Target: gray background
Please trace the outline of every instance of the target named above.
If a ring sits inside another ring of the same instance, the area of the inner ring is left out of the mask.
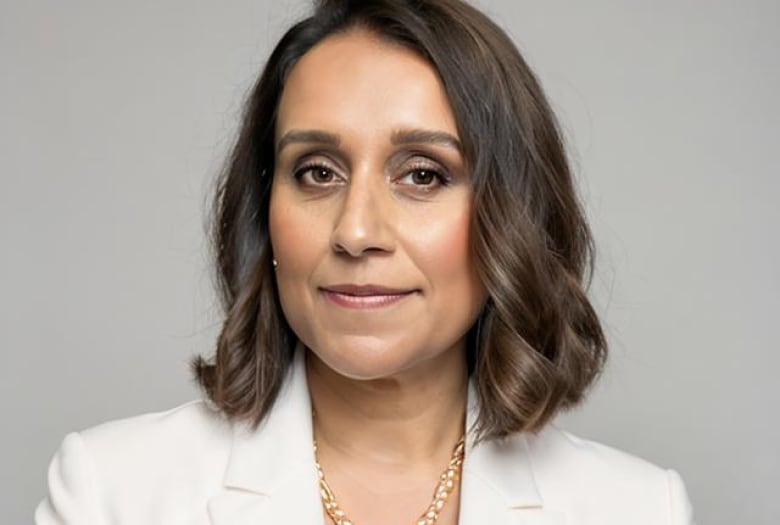
[[[679,470],[686,481],[700,524],[771,524],[780,517],[778,442],[777,323],[780,268],[777,150],[780,133],[779,9],[777,1],[481,1],[481,5],[510,31],[541,78],[560,117],[600,249],[593,293],[614,350],[609,370],[585,407],[561,419],[564,427]],[[0,3],[0,352],[0,409],[3,415],[0,502],[5,524],[30,522],[34,505],[44,495],[47,464],[65,433],[119,417],[171,407],[196,395],[185,365],[195,352],[210,352],[220,318],[212,293],[203,229],[206,196],[235,130],[241,100],[283,27],[305,11],[301,3],[280,5],[270,1],[39,1]]]

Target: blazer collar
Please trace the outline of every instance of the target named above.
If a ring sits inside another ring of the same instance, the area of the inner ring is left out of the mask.
[[[233,426],[233,444],[224,480],[225,486],[242,489],[262,494],[273,494],[274,490],[288,478],[309,467],[314,468],[313,436],[310,398],[307,383],[304,358],[306,353],[299,347],[295,353],[294,359],[287,379],[283,384],[273,408],[256,431],[252,431],[248,424],[240,423]]]
[[[542,500],[533,473],[529,447],[524,434],[515,435],[508,438],[483,442],[476,444],[474,428],[479,411],[479,401],[474,383],[470,381],[468,391],[467,428],[466,452],[463,471],[464,480],[487,484],[512,508],[533,508],[542,506]],[[474,480],[469,479],[473,476]]]
[[[212,525],[254,525],[262,523],[322,524],[323,520],[315,464],[312,437],[311,407],[304,360],[305,354],[299,344],[288,375],[271,410],[255,432],[246,423],[235,423],[232,428],[232,444],[223,481],[224,489],[209,500],[208,510]]]
[[[209,501],[208,507],[213,525],[240,525],[282,521],[286,523],[319,524],[323,523],[312,441],[311,403],[307,383],[303,347],[298,345],[288,378],[284,383],[273,408],[257,430],[253,432],[247,424],[233,424],[232,445],[223,481],[224,489]],[[468,393],[466,453],[462,474],[460,520],[461,525],[502,524],[564,524],[562,517],[544,511],[542,499],[534,478],[529,446],[523,434],[502,440],[475,444],[473,429],[479,407],[475,387],[470,383]]]
[[[531,451],[526,435],[522,433],[503,439],[476,443],[474,429],[479,410],[479,401],[474,383],[470,381],[468,395],[466,453],[462,472],[459,523],[463,525],[499,524],[534,525],[565,525],[565,514],[545,508],[534,474]]]

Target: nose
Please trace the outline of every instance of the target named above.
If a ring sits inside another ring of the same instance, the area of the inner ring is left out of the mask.
[[[341,202],[331,235],[331,247],[337,253],[347,254],[352,257],[359,257],[368,252],[389,252],[393,251],[392,218],[392,212],[382,193],[382,183],[370,178],[376,178],[376,173],[361,177],[354,174]]]

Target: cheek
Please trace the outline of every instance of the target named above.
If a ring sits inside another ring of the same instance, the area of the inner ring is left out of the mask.
[[[461,212],[449,214],[442,220],[428,222],[430,227],[423,231],[416,241],[417,259],[432,286],[436,289],[461,290],[466,291],[480,287],[476,276],[476,270],[470,248],[471,239],[470,230],[470,211],[467,206],[463,206]]]
[[[322,237],[313,233],[316,228],[316,221],[312,221],[311,214],[303,212],[301,208],[288,204],[289,199],[285,197],[284,189],[272,193],[269,211],[269,232],[273,254],[279,264],[277,274],[280,279],[286,276],[300,275],[305,272],[313,263],[321,249],[316,241]]]
[[[293,205],[283,190],[272,192],[269,211],[269,232],[273,256],[278,262],[275,274],[279,298],[284,316],[295,333],[304,340],[308,338],[310,325],[307,321],[313,308],[309,286],[311,276],[318,263],[322,249],[316,241],[322,237],[313,231],[313,223],[311,213],[304,213],[300,207]]]
[[[269,232],[273,254],[279,265],[275,271],[280,303],[289,323],[296,325],[297,318],[305,318],[307,310],[311,308],[311,300],[309,286],[312,274],[321,259],[322,247],[317,241],[323,237],[315,232],[311,214],[303,212],[301,208],[289,204],[284,197],[284,193],[272,194],[269,212]]]

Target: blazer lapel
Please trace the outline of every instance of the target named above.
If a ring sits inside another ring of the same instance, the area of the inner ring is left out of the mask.
[[[223,490],[209,500],[208,510],[212,525],[259,525],[277,523],[318,524],[323,522],[312,441],[311,408],[307,384],[303,351],[300,347],[295,354],[290,376],[285,382],[273,408],[255,433],[246,424],[233,425],[233,441],[223,482]]]
[[[545,508],[534,477],[529,445],[524,434],[515,435],[505,439],[475,443],[473,428],[479,411],[478,399],[472,382],[468,390],[467,433],[466,451],[462,473],[459,525],[483,525],[487,523],[494,525],[566,525],[565,514]]]

